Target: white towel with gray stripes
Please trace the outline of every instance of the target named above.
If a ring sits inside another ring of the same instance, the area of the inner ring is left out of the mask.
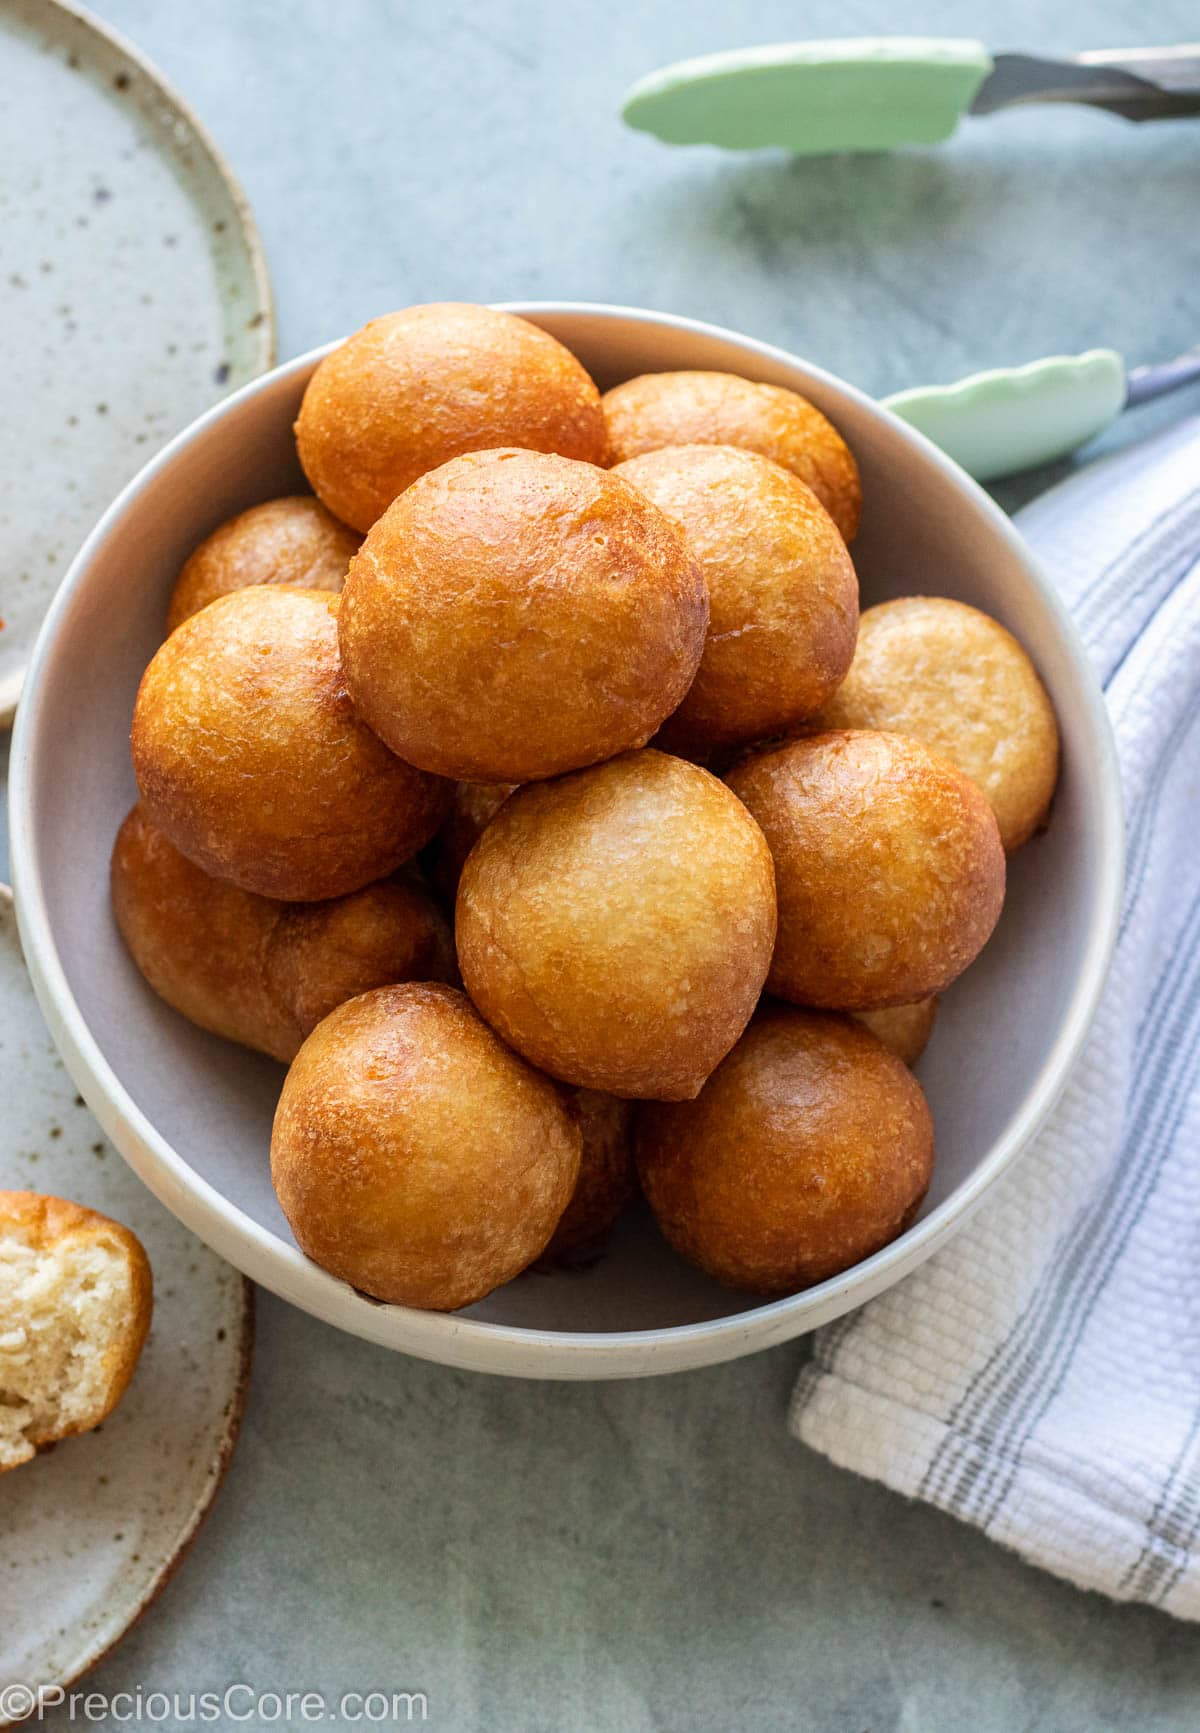
[[[1034,1564],[1117,1599],[1146,1601],[1182,1618],[1200,1619],[1200,700],[1200,418],[1083,470],[1026,509],[1017,521],[1071,605],[1105,688],[1118,742],[1127,814],[1128,867],[1122,925],[1110,980],[1086,1047],[1049,1125],[951,1243],[898,1287],[820,1334],[797,1386],[789,1422],[795,1435],[839,1464],[969,1521]],[[1031,1212],[1029,1163],[1040,1169],[1036,1191],[1053,1206]]]

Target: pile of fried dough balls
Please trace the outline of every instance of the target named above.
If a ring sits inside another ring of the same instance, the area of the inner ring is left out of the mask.
[[[477,305],[419,305],[373,321],[316,366],[295,423],[299,457],[315,495],[258,504],[215,530],[188,558],[169,606],[168,636],[141,680],[130,738],[139,799],[115,840],[111,894],[126,946],[151,988],[192,1022],[289,1065],[273,1128],[271,1178],[299,1246],[322,1267],[378,1300],[446,1311],[472,1303],[530,1266],[590,1261],[639,1185],[670,1245],[720,1282],[757,1294],[786,1294],[839,1273],[889,1243],[914,1217],[930,1182],[935,1140],[924,1093],[912,1074],[942,993],[987,944],[1005,897],[1005,858],[1045,822],[1059,765],[1056,718],[1028,656],[998,622],[954,600],[920,595],[860,611],[851,554],[862,502],[855,458],[822,413],[792,391],[713,371],[646,374],[601,394],[576,357],[533,323]]]

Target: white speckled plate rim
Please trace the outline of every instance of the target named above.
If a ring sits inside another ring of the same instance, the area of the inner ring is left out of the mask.
[[[277,325],[271,281],[261,237],[251,207],[227,160],[199,117],[148,58],[134,44],[87,9],[64,0],[39,0],[42,27],[52,33],[56,13],[74,29],[89,32],[101,41],[108,52],[122,57],[154,91],[197,145],[199,158],[206,162],[224,190],[237,219],[238,228],[261,311],[265,315],[257,331],[257,352],[246,379],[269,369],[276,361]],[[11,726],[24,675],[24,665],[0,677],[0,730]]]
[[[0,1520],[10,1554],[5,1575],[21,1566],[18,1598],[36,1623],[39,1638],[30,1650],[28,1621],[12,1635],[16,1612],[0,1626],[0,1728],[15,1725],[13,1688],[67,1689],[119,1642],[166,1586],[195,1538],[230,1467],[245,1408],[254,1342],[254,1287],[179,1226],[102,1140],[55,1057],[60,1077],[51,1079],[56,1116],[48,1133],[53,1155],[26,1157],[26,1172],[0,1175],[0,1183],[37,1184],[132,1219],[151,1256],[156,1292],[155,1318],[141,1364],[123,1401],[98,1432],[74,1438],[0,1478]],[[10,968],[20,970],[21,1025],[53,1051],[24,971],[10,890],[0,886],[0,1014],[11,987]],[[106,1189],[119,1197],[100,1196],[83,1147],[86,1140],[93,1155],[111,1157]],[[39,1538],[55,1547],[66,1534],[70,1540],[43,1574],[34,1551]],[[24,1068],[26,1100],[39,1094],[39,1062],[31,1056]],[[7,1135],[19,1139],[20,1107],[14,1102]],[[163,1460],[165,1443],[197,1454]],[[10,1502],[19,1515],[6,1523],[3,1512]],[[181,1376],[190,1381],[179,1401]]]

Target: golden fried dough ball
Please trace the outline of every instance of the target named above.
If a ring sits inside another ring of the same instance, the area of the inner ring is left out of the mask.
[[[449,788],[394,756],[353,712],[339,663],[336,626],[327,593],[258,585],[222,597],[185,621],[160,648],[143,676],[135,708],[131,740],[135,776],[147,815],[180,850],[204,869],[247,890],[286,900],[317,900],[344,894],[392,872],[430,839],[447,807]]]
[[[305,1041],[285,1080],[271,1140],[271,1172],[280,1204],[303,1251],[332,1274],[381,1301],[446,1311],[470,1304],[521,1272],[543,1251],[577,1184],[581,1145],[580,1127],[556,1087],[503,1045],[459,991],[435,984],[384,987],[353,999],[330,1014]]]
[[[893,1053],[909,1066],[915,1065],[927,1046],[936,1020],[938,1001],[937,997],[929,997],[912,1003],[871,1011],[852,1012],[855,1019],[866,1027]]]
[[[503,446],[523,447],[603,464],[608,440],[597,388],[578,360],[560,342],[522,318],[465,302],[414,306],[372,321],[320,362],[306,389],[295,430],[302,467],[319,498],[340,518],[364,532],[415,479],[462,453]]]
[[[632,1103],[607,1094],[583,1089],[564,1092],[573,1103],[582,1131],[581,1165],[574,1193],[540,1261],[547,1265],[570,1265],[587,1261],[598,1253],[616,1221],[637,1188],[631,1139]]]
[[[339,1004],[371,988],[410,981],[459,983],[452,931],[426,889],[413,875],[401,874],[340,898],[300,905],[282,904],[267,955],[269,984],[290,1010],[303,1038]]]
[[[327,902],[301,904],[276,902],[215,879],[190,861],[135,806],[119,829],[111,862],[111,895],[117,923],[133,960],[153,990],[173,1008],[203,1028],[288,1063],[316,1024],[342,1002],[371,988],[411,980],[456,980],[453,940],[447,924],[428,896],[413,884],[391,879]]]
[[[361,536],[333,517],[319,501],[306,495],[275,499],[250,508],[221,525],[196,548],[183,567],[169,605],[166,626],[168,636],[183,621],[221,595],[254,585],[280,584],[314,590],[337,591],[342,587],[350,560],[361,544]]]
[[[690,752],[752,741],[790,730],[820,709],[836,690],[854,656],[858,616],[858,580],[840,533],[810,488],[776,463],[752,451],[729,446],[700,444],[658,449],[622,463],[616,469],[681,526],[704,575],[710,595],[710,621],[703,657],[693,684],[662,732],[663,745]]]
[[[438,892],[451,903],[454,899],[463,865],[479,836],[515,788],[516,784],[482,784],[459,782],[454,785],[448,815],[431,846],[429,857],[430,876]]]
[[[808,485],[826,508],[846,542],[854,539],[861,512],[861,486],[856,461],[837,431],[820,412],[802,396],[786,388],[752,382],[733,374],[704,371],[681,371],[642,375],[617,386],[603,397],[612,464],[664,447],[704,443],[743,447],[775,460]]]
[[[910,1224],[929,1186],[934,1154],[933,1124],[922,1090],[907,1068],[872,1035],[850,1019],[781,1006],[763,1010],[693,1102],[639,1108],[635,1135],[640,1181],[664,1235],[683,1256],[726,1285],[764,1294],[785,1294],[835,1276],[887,1245]]]
[[[769,963],[776,925],[771,857],[756,823],[717,779],[683,760],[648,750],[624,755],[592,769],[516,791],[484,831],[465,865],[458,890],[456,936],[464,985],[485,1017],[523,1056],[564,1081],[629,1097],[690,1098],[736,1040],[753,1010]]]
[[[881,729],[913,736],[952,761],[978,784],[992,805],[1006,852],[1019,848],[1045,821],[1057,779],[1059,756],[1058,728],[1050,700],[1025,650],[997,620],[968,605],[943,597],[909,596],[878,605],[864,612],[856,653],[845,681],[820,718],[824,727]]]
[[[339,640],[349,690],[358,713],[395,752],[429,772],[474,782],[524,782],[593,763],[645,742],[683,697],[700,662],[708,616],[707,587],[678,527],[625,480],[588,463],[522,450],[498,450],[462,456],[415,482],[374,525],[352,566],[339,609]]]
[[[947,761],[911,738],[867,730],[816,734],[749,757],[728,774],[727,783],[750,810],[768,839],[776,871],[779,929],[767,987],[773,994],[801,1004],[849,1010],[869,1010],[903,1004],[941,991],[974,960],[995,927],[1005,895],[1005,860],[992,810],[975,784]]]
[[[116,921],[131,957],[151,988],[171,1007],[206,1030],[288,1062],[304,1036],[266,988],[265,950],[280,905],[212,877],[184,857],[138,806],[133,807],[117,833],[110,868],[111,898]]]

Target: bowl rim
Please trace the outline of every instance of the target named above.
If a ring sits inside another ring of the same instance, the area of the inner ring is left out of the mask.
[[[32,746],[43,703],[43,679],[61,623],[103,542],[150,484],[204,433],[250,398],[303,376],[343,338],[307,352],[257,377],[198,417],[144,466],[105,512],[72,562],[38,633],[14,730],[9,795],[13,875],[20,935],[38,1000],[68,1069],[109,1137],[148,1187],[198,1236],[251,1278],[319,1318],[378,1344],[448,1364],[518,1376],[585,1378],[649,1375],[715,1363],[795,1337],[832,1320],[880,1293],[929,1257],[960,1226],[1044,1123],[1062,1092],[1097,1010],[1116,938],[1124,873],[1123,807],[1116,748],[1103,695],[1072,618],[1011,521],[981,487],[925,437],[859,389],[788,351],[707,322],[636,307],[573,301],[512,301],[494,304],[519,315],[647,325],[732,344],[747,358],[798,371],[883,421],[891,436],[911,445],[951,483],[1021,564],[1054,618],[1079,677],[1086,722],[1098,750],[1090,796],[1098,808],[1097,886],[1083,961],[1066,1012],[1018,1112],[964,1181],[898,1239],[836,1278],[744,1311],[690,1323],[633,1331],[548,1330],[381,1304],[353,1290],[243,1211],[187,1163],[155,1128],[109,1066],[71,991],[57,947],[34,848]]]

